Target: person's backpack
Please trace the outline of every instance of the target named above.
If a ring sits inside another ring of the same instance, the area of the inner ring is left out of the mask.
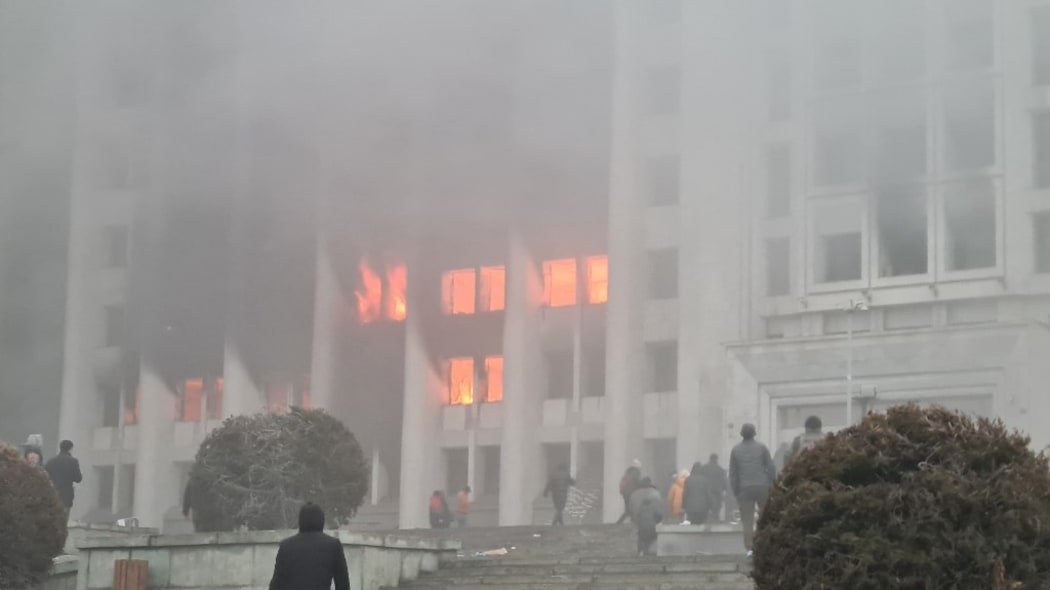
[[[430,503],[430,509],[433,513],[440,514],[444,512],[442,502],[440,498],[441,497],[433,496],[432,495]]]
[[[622,478],[619,487],[621,495],[625,495],[629,494],[633,492],[635,487],[635,483],[633,479],[629,474],[625,474]]]
[[[816,445],[823,437],[823,433],[808,433],[808,432],[801,435],[799,439],[800,444],[799,445],[798,454]]]

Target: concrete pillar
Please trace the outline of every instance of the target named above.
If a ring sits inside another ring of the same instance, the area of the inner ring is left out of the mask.
[[[432,490],[444,487],[444,475],[441,446],[436,442],[440,439],[443,411],[445,386],[440,373],[431,365],[420,329],[417,313],[409,313],[406,322],[405,383],[402,428],[402,447],[400,501],[400,528],[425,528],[429,526],[428,511],[428,499]],[[414,309],[412,291],[410,286],[409,309]]]
[[[256,383],[245,365],[237,345],[228,337],[225,345],[224,356],[224,381],[223,404],[223,416],[248,415],[266,411],[266,403]]]
[[[621,0],[616,5],[615,44],[612,122],[612,142],[610,156],[609,246],[609,292],[606,355],[606,416],[604,438],[604,478],[603,511],[605,521],[614,521],[623,510],[618,488],[623,470],[642,452],[642,440],[640,364],[643,360],[641,309],[643,305],[640,257],[644,248],[644,228],[639,227],[645,215],[638,196],[637,164],[638,131],[636,118],[638,83],[634,27],[638,24],[637,4],[628,0]]]
[[[576,306],[575,315],[573,341],[573,387],[571,413],[570,458],[569,470],[573,474],[578,474],[579,463],[580,430],[582,422],[582,394],[583,364],[582,329],[583,305]]]
[[[504,526],[518,526],[532,524],[532,502],[538,492],[535,482],[542,481],[541,447],[536,435],[542,419],[542,389],[543,361],[538,330],[543,294],[542,276],[519,235],[511,235],[510,242],[506,286],[506,308],[504,334],[505,384],[503,433],[501,451],[503,459],[501,463],[499,525]]]
[[[179,480],[170,453],[173,443],[175,407],[175,395],[162,378],[144,364],[140,370],[140,411],[134,497],[134,514],[142,526],[159,528],[163,522],[164,511],[178,504],[182,490],[177,489]]]
[[[337,317],[340,294],[339,287],[329,255],[326,240],[319,229],[316,250],[316,270],[311,371],[311,401],[313,408],[331,408],[337,339]]]

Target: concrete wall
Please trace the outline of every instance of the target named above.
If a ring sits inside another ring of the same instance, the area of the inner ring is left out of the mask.
[[[156,590],[175,588],[184,590],[230,588],[241,590],[268,588],[279,544],[290,532],[264,531],[260,532],[187,535],[177,536],[140,535],[87,540],[81,545],[80,564],[76,590],[104,590],[112,587],[114,562],[121,559],[141,559],[149,562],[149,588]],[[356,590],[375,590],[417,578],[421,572],[435,571],[443,559],[454,557],[460,546],[459,542],[411,539],[406,537],[369,535],[339,531],[334,533],[342,542],[350,572],[351,589]]]
[[[64,550],[66,554],[75,555],[79,550],[79,546],[87,540],[108,537],[116,537],[137,536],[157,534],[159,530],[146,528],[130,528],[111,525],[83,524],[78,524],[68,526],[68,532]]]

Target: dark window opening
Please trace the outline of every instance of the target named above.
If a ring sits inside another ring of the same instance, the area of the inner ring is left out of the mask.
[[[876,205],[879,248],[879,277],[885,277],[924,274],[928,272],[928,250],[927,207],[925,195],[921,192],[913,189],[886,189],[878,193]]]
[[[964,88],[947,95],[945,107],[946,127],[945,150],[947,168],[951,170],[964,170],[990,167],[995,164],[995,144],[994,93],[991,87],[986,86],[978,88]]]
[[[102,466],[100,467],[95,467],[95,476],[98,482],[97,508],[105,510],[112,511],[113,507],[114,473],[114,466]]]
[[[1039,188],[1050,188],[1050,111],[1037,112],[1033,117],[1033,144],[1034,187]]]
[[[651,299],[671,299],[678,297],[678,254],[676,249],[663,249],[649,252],[649,295]]]
[[[834,234],[822,236],[819,245],[824,263],[818,267],[817,283],[825,283],[858,280],[862,279],[862,260],[861,233]]]
[[[574,367],[573,354],[571,350],[565,351],[552,351],[547,354],[548,399],[568,399],[573,397],[574,377]]]
[[[501,447],[497,446],[486,446],[480,448],[482,459],[481,463],[483,471],[479,478],[477,473],[474,480],[480,484],[477,495],[498,496],[500,489],[501,455]]]
[[[987,183],[972,183],[951,188],[945,196],[946,252],[946,268],[950,271],[960,271],[995,267],[996,263],[997,248],[996,243],[996,210],[995,197],[992,186]]]
[[[789,295],[791,290],[790,279],[791,274],[790,265],[790,238],[785,238],[770,239],[766,242],[767,280],[767,295],[772,296]]]
[[[112,347],[120,346],[123,342],[124,326],[124,311],[123,307],[117,306],[107,306],[105,309],[105,347]]]
[[[111,385],[104,385],[101,390],[103,411],[102,422],[102,427],[117,427],[123,414],[123,410],[120,406],[120,390],[119,386]]]
[[[680,106],[681,78],[680,70],[675,67],[666,66],[651,68],[647,75],[647,82],[646,91],[648,112],[653,115],[668,115],[678,113]]]
[[[583,390],[582,395],[586,397],[600,397],[605,395],[606,383],[605,377],[606,367],[606,349],[602,346],[597,346],[583,349],[584,361]]]
[[[646,391],[652,393],[665,393],[678,391],[678,343],[674,341],[658,342],[646,344],[648,365],[647,386]]]
[[[460,449],[448,449],[444,450],[446,473],[446,494],[450,497],[449,505],[450,509],[454,509],[455,505],[454,503],[455,495],[461,490],[468,485],[469,462],[468,455],[468,450],[464,448]]]
[[[1033,226],[1035,251],[1035,268],[1037,273],[1050,273],[1050,211],[1043,211],[1033,214]]]
[[[766,148],[766,190],[767,212],[770,217],[782,217],[790,214],[791,208],[791,154],[789,145],[777,145]]]
[[[646,165],[646,173],[648,200],[650,204],[655,206],[670,205],[679,202],[680,182],[680,159],[676,156],[662,156],[648,159]]]

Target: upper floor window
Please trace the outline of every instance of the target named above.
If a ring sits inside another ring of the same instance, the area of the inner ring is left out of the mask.
[[[449,315],[472,314],[476,312],[476,293],[477,287],[476,274],[474,268],[449,271],[444,274],[442,291],[444,312]]]
[[[607,256],[593,256],[586,259],[588,297],[588,303],[595,304],[607,303],[608,299],[608,260]]]
[[[558,307],[571,306],[577,304],[577,264],[575,259],[550,260],[543,263],[544,281],[544,303],[550,307]]]

